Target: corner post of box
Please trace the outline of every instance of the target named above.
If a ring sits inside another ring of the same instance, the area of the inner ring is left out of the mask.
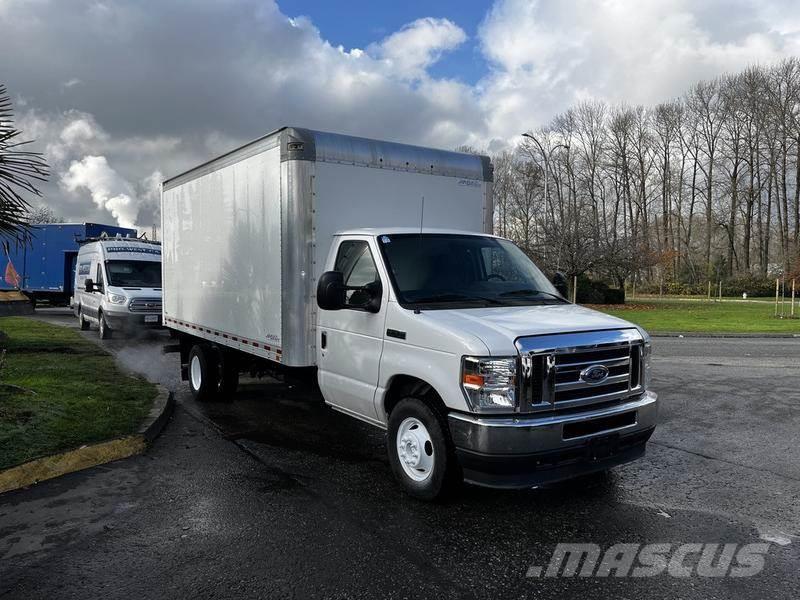
[[[311,366],[316,362],[315,335],[313,324],[314,308],[313,304],[314,256],[313,181],[316,153],[316,146],[313,131],[296,128],[287,128],[280,131],[281,211],[281,285],[283,290],[281,312],[282,362],[288,366]]]

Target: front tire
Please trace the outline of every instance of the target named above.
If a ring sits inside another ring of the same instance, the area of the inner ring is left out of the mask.
[[[81,331],[86,331],[90,329],[90,324],[85,318],[83,314],[82,308],[79,308],[78,315],[79,323],[79,327]]]
[[[219,364],[216,358],[216,353],[208,345],[198,344],[191,348],[188,359],[188,370],[190,390],[194,398],[198,401],[208,401],[216,398],[219,392],[220,383]]]
[[[430,501],[445,499],[459,488],[463,478],[444,417],[437,411],[418,398],[408,397],[400,401],[390,414],[388,426],[387,448],[391,467],[397,481],[408,494],[419,499]]]
[[[99,331],[99,335],[100,339],[105,340],[112,338],[112,330],[108,325],[102,311],[98,312]]]

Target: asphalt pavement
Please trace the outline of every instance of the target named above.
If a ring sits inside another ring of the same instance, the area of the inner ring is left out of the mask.
[[[246,380],[234,403],[196,404],[179,378],[177,357],[159,352],[168,338],[160,332],[135,340],[116,338],[103,343],[124,365],[176,391],[178,405],[172,421],[146,454],[39,484],[31,489],[0,495],[0,598],[164,598],[168,597],[393,598],[575,598],[603,596],[634,598],[800,598],[800,386],[800,339],[746,339],[655,338],[655,387],[661,398],[661,421],[644,458],[603,476],[527,491],[496,491],[466,486],[456,500],[444,505],[424,504],[402,494],[391,478],[383,432],[327,409],[309,390],[269,380]],[[762,572],[747,578],[658,575],[654,577],[530,577],[532,565],[547,565],[557,543],[592,543],[604,550],[618,543],[668,543],[769,544]],[[71,317],[51,311],[39,313],[46,320],[75,327]]]

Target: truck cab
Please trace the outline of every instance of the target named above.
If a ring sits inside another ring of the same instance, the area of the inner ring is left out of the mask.
[[[145,240],[116,237],[88,240],[81,245],[77,256],[72,307],[82,330],[88,330],[92,324],[97,325],[100,337],[104,339],[111,337],[114,331],[130,333],[143,329],[161,327],[162,304],[161,247],[159,243]]]
[[[387,449],[394,474],[406,491],[425,500],[441,497],[462,480],[481,485],[508,488],[530,487],[606,469],[641,456],[657,422],[657,395],[650,390],[650,338],[645,331],[627,322],[568,302],[525,254],[510,241],[488,234],[462,231],[399,228],[353,230],[336,233],[317,290],[317,369],[319,388],[331,407],[387,430]]]

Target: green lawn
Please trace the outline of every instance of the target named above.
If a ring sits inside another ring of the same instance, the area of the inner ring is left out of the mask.
[[[4,363],[0,372],[0,469],[60,451],[134,432],[149,411],[156,393],[156,387],[141,378],[120,372],[111,356],[73,330],[21,317],[0,317],[0,331],[6,335],[0,341],[0,346],[6,350]]]
[[[780,319],[774,317],[774,305],[760,302],[720,302],[667,300],[659,300],[652,298],[607,307],[595,306],[593,308],[619,317],[640,325],[650,332],[664,332],[747,333],[783,333],[800,334],[800,319]],[[796,306],[796,316],[800,311],[800,306]],[[787,302],[786,309],[788,315],[789,306]]]

